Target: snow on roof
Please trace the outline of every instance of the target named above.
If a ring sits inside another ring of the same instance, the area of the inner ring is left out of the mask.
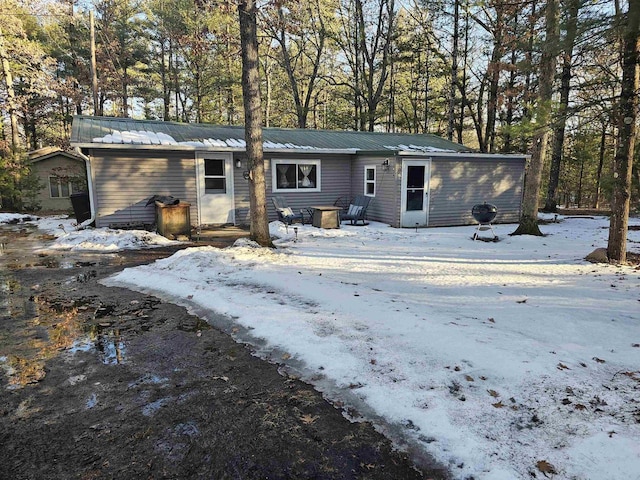
[[[400,150],[401,151],[410,151],[431,152],[455,152],[455,150],[439,148],[431,146],[421,146],[412,144],[408,145],[402,144],[396,145],[398,146],[385,145],[385,148],[396,151]]]
[[[144,130],[136,131],[125,131],[113,130],[113,132],[102,137],[95,137],[91,140],[96,143],[113,144],[159,145],[185,146],[200,147],[246,148],[246,141],[242,139],[229,138],[224,140],[220,139],[209,138],[200,140],[178,141],[169,134]],[[263,141],[263,147],[270,150],[279,149],[304,150],[327,150],[329,149],[316,147],[308,145],[300,145],[292,143],[283,143],[268,141]]]

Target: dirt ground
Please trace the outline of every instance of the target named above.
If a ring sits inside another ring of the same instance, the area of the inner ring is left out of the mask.
[[[368,423],[347,421],[338,405],[331,405],[308,385],[288,375],[277,365],[260,360],[246,347],[179,307],[133,291],[102,286],[97,281],[121,269],[171,255],[172,248],[90,256],[26,255],[32,241],[46,241],[46,236],[22,229],[7,230],[0,226],[0,479],[192,479],[394,479],[449,478],[446,470],[435,465],[416,467],[407,454],[394,450],[389,441]]]

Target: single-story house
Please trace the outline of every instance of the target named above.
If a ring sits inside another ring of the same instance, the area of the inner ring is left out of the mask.
[[[437,226],[475,224],[470,211],[475,203],[490,202],[498,207],[497,222],[517,222],[520,215],[526,156],[482,154],[430,134],[416,134],[264,128],[263,133],[267,196],[281,195],[293,209],[332,204],[340,197],[362,194],[373,197],[367,212],[368,219],[383,222],[395,227]],[[249,224],[249,204],[248,171],[243,127],[83,116],[76,116],[73,122],[71,143],[89,162],[90,178],[89,187],[96,227],[116,226],[133,222],[154,223],[154,204],[146,205],[152,195],[170,195],[190,204],[190,216],[192,225]],[[275,210],[269,201],[270,220],[277,219]]]
[[[35,198],[43,211],[50,212],[67,212],[72,210],[70,195],[87,190],[87,176],[84,159],[76,153],[63,150],[57,147],[44,147],[28,153],[28,158],[32,172],[38,177],[41,188]]]

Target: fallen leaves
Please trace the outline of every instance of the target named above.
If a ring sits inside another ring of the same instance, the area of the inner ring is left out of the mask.
[[[301,415],[300,420],[306,425],[310,425],[314,423],[319,417],[317,416],[313,416],[309,414],[306,414],[302,416]]]
[[[555,468],[552,464],[545,460],[541,460],[536,463],[536,466],[540,472],[542,472],[547,478],[548,474],[557,474],[557,472]]]
[[[500,394],[494,390],[490,389],[486,391],[493,397],[496,398],[500,396]]]
[[[564,364],[560,362],[559,364],[558,362],[557,369],[560,370],[570,370],[570,368]]]
[[[597,357],[593,357],[592,359],[598,363],[605,363],[605,360],[601,359]]]

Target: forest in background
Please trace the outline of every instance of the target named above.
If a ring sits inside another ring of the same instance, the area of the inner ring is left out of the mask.
[[[261,3],[258,20],[261,64],[261,84],[264,126],[273,127],[364,130],[436,134],[488,153],[530,153],[541,122],[551,129],[549,145],[544,160],[540,204],[591,207],[607,206],[612,190],[622,76],[623,36],[628,3],[622,0],[483,0],[310,0],[306,2],[282,0]],[[4,148],[0,163],[0,181],[23,167],[18,153],[51,145],[67,147],[73,114],[104,115],[186,122],[242,125],[241,59],[236,0],[96,0],[92,3],[72,0],[0,0],[0,53],[3,65],[0,99]],[[551,103],[540,100],[541,64],[545,55],[554,57]],[[97,89],[92,89],[90,11],[94,12]],[[548,4],[557,9],[557,25],[549,32],[546,19]],[[635,158],[632,203],[637,204],[640,172]]]

